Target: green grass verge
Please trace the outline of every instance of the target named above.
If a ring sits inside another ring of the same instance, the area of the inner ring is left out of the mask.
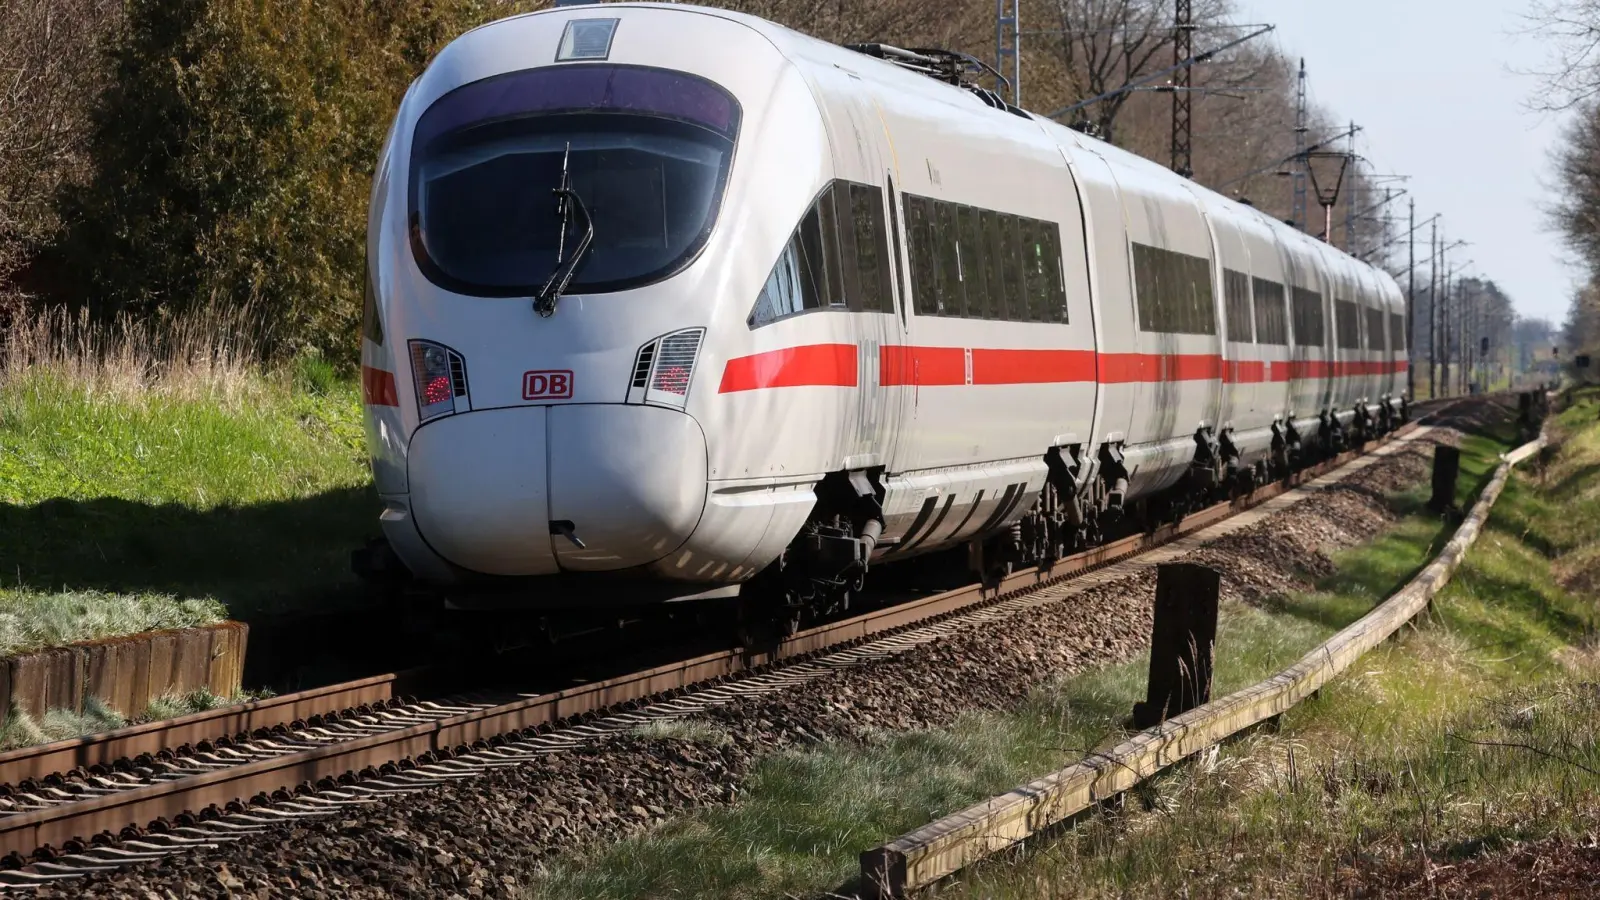
[[[1600,425],[1594,425],[1598,397],[1592,395],[1558,420],[1573,436],[1542,480],[1535,468],[1514,475],[1477,545],[1435,604],[1435,620],[1370,654],[1313,700],[1286,713],[1279,733],[1258,732],[1223,746],[1214,759],[1172,770],[1147,789],[1148,803],[1117,815],[1092,817],[1063,837],[966,873],[938,896],[999,898],[1041,896],[1275,896],[1376,895],[1424,880],[1426,871],[1522,841],[1590,835],[1600,806],[1600,706],[1593,632],[1600,595],[1575,588],[1573,558],[1593,559],[1600,542]],[[1347,566],[1340,577],[1380,583]]]
[[[0,377],[0,654],[61,642],[276,612],[326,600],[328,592],[353,585],[347,554],[375,529],[376,501],[366,469],[358,389],[319,365],[303,365],[294,373],[234,372],[224,379],[167,380],[87,378],[45,365]]]
[[[703,810],[577,859],[557,863],[548,874],[525,889],[528,897],[765,897],[814,894],[846,883],[856,875],[859,851],[1080,758],[1085,750],[1114,743],[1134,701],[1143,697],[1148,661],[1140,659],[1118,667],[1068,678],[1035,691],[1019,710],[968,715],[943,732],[884,733],[867,746],[832,745],[775,755],[760,762],[736,806]],[[1280,598],[1270,611],[1229,605],[1219,624],[1216,689],[1220,694],[1251,684],[1289,664],[1409,579],[1447,540],[1451,529],[1420,513],[1426,490],[1420,487],[1394,499],[1398,506],[1420,511],[1365,546],[1338,555],[1338,573],[1313,593]],[[1493,434],[1470,438],[1463,448],[1459,501],[1469,502],[1494,466],[1505,435]],[[1012,887],[983,874],[973,888],[974,897]],[[1035,896],[1022,880],[1017,895]]]

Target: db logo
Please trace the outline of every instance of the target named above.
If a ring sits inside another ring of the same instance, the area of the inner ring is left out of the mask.
[[[526,372],[523,376],[523,398],[528,400],[541,399],[571,399],[573,392],[573,373],[569,370],[539,370]]]

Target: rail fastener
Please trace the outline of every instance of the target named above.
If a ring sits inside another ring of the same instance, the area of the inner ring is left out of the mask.
[[[1141,731],[1116,746],[1011,791],[941,819],[860,855],[860,882],[869,897],[899,898],[932,884],[984,858],[1000,852],[1101,802],[1113,798],[1170,766],[1242,730],[1278,716],[1312,694],[1423,611],[1448,582],[1481,531],[1514,466],[1536,455],[1546,440],[1542,437],[1504,456],[1493,477],[1442,552],[1401,590],[1288,668],[1266,680]]]

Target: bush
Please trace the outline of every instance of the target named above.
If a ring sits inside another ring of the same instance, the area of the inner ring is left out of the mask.
[[[110,49],[116,77],[93,107],[90,146],[96,176],[84,186],[66,190],[61,203],[73,226],[50,260],[68,282],[68,297],[84,299],[97,313],[182,314],[197,307],[249,305],[270,315],[276,354],[318,350],[328,359],[352,362],[357,348],[367,205],[373,168],[392,117],[408,85],[443,44],[490,17],[491,0],[128,0],[125,23]]]

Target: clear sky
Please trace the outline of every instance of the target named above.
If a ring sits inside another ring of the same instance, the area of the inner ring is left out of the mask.
[[[1511,296],[1520,314],[1562,321],[1578,272],[1564,263],[1559,237],[1547,230],[1541,208],[1551,198],[1549,152],[1558,139],[1561,118],[1528,109],[1539,87],[1537,79],[1517,73],[1546,66],[1545,52],[1520,14],[1525,4],[1511,0],[1344,0],[1334,3],[1305,0],[1238,0],[1242,21],[1277,24],[1277,30],[1258,40],[1274,41],[1291,58],[1305,57],[1310,97],[1336,117],[1363,126],[1356,152],[1371,160],[1376,173],[1412,176],[1404,186],[1416,200],[1418,221],[1441,211],[1446,236],[1473,242],[1454,251],[1449,263],[1473,259],[1472,272],[1493,279]],[[1426,257],[1426,234],[1419,231],[1418,258]],[[1404,216],[1403,199],[1395,213]]]

